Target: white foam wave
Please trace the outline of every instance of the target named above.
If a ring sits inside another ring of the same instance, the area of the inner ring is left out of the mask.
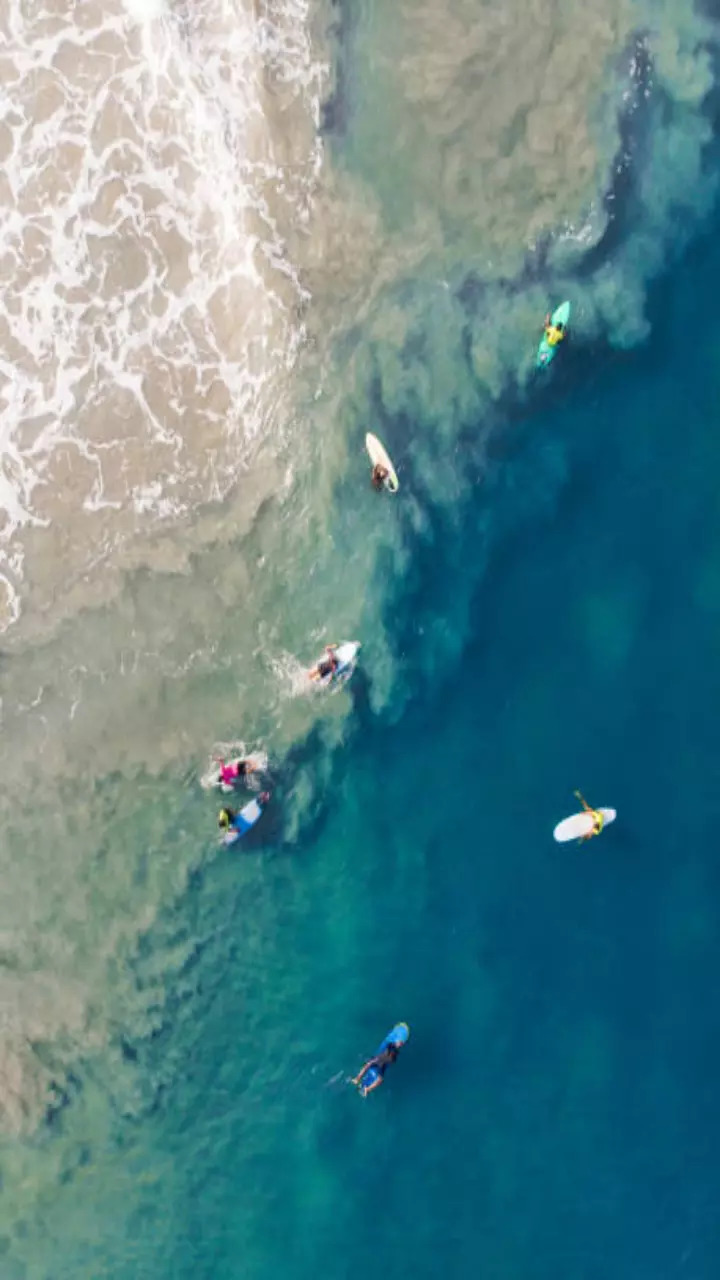
[[[280,696],[287,699],[308,696],[314,691],[315,687],[308,677],[309,666],[303,666],[295,655],[286,652],[269,657],[268,664]]]
[[[179,519],[190,507],[226,494],[279,404],[279,378],[291,367],[303,336],[298,310],[305,296],[289,253],[287,229],[295,216],[305,217],[320,153],[315,135],[322,70],[312,59],[304,4],[290,0],[259,16],[250,0],[201,0],[191,6],[148,0],[66,0],[49,13],[12,0],[6,63],[11,69],[12,93],[0,120],[0,251],[5,285],[0,300],[0,485],[2,569],[9,601],[0,616],[5,624],[18,614],[23,568],[33,574],[34,558],[53,554],[52,538],[35,538],[30,562],[22,533],[64,525],[62,573],[77,576],[149,523]],[[297,139],[286,111],[279,143],[273,135],[268,81],[297,100]]]

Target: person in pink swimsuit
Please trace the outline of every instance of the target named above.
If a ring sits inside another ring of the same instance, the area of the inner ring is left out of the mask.
[[[229,786],[234,786],[246,779],[249,775],[256,771],[256,766],[248,759],[227,763],[221,758],[215,758],[216,762],[219,766],[219,781],[222,785]]]

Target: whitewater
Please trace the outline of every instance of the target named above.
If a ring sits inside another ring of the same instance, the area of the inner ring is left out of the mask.
[[[716,22],[688,0],[603,0],[588,13],[569,0],[399,0],[350,4],[302,0],[58,0],[12,0],[0,16],[0,263],[0,598],[2,716],[0,970],[0,1097],[7,1237],[53,1194],[83,1133],[106,1134],[147,1114],[167,1080],[146,1080],[130,1047],[165,1027],[199,939],[171,927],[195,877],[217,860],[212,813],[197,786],[215,743],[241,741],[270,752],[281,784],[273,842],[291,846],[319,815],[337,752],[351,734],[351,692],[326,700],[308,696],[302,673],[327,641],[361,639],[367,708],[390,722],[463,647],[469,603],[485,559],[448,577],[443,610],[423,611],[423,578],[436,541],[461,550],[469,528],[482,531],[481,492],[492,444],[542,388],[534,381],[534,353],[548,300],[573,295],[573,342],[628,349],[648,336],[647,295],[653,280],[703,221],[715,198]],[[365,430],[378,430],[399,468],[403,502],[378,504],[369,490]],[[47,1275],[44,1249],[21,1234],[14,1245],[29,1277]]]
[[[75,599],[88,603],[80,583],[103,576],[106,594],[114,566],[133,562],[127,544],[160,523],[177,522],[201,503],[223,498],[247,465],[259,436],[281,412],[282,380],[302,339],[302,289],[287,248],[283,222],[305,218],[320,153],[313,132],[322,67],[311,60],[301,6],[284,6],[277,22],[248,5],[125,4],[118,2],[53,7],[12,5],[6,23],[3,73],[6,96],[2,138],[3,355],[2,414],[6,626],[21,615],[21,594],[47,616],[50,595],[59,614]],[[288,130],[279,156],[267,127],[271,113],[295,100],[303,99],[294,137]]]

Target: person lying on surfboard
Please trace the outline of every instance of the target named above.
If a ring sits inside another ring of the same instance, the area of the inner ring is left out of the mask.
[[[339,663],[335,652],[338,646],[336,645],[326,645],[327,658],[320,661],[313,670],[310,671],[309,677],[314,680],[323,679],[334,674],[338,667]]]
[[[545,339],[549,347],[554,347],[564,338],[565,334],[564,326],[561,321],[556,325],[551,322],[551,316],[549,312],[545,318],[544,324],[545,326]]]
[[[376,1070],[377,1074],[375,1079],[362,1089],[365,1096],[382,1083],[386,1067],[395,1062],[399,1053],[399,1046],[395,1044],[388,1044],[382,1052],[366,1062],[358,1074],[351,1082],[359,1087],[366,1072],[373,1066]]]
[[[378,491],[387,487],[387,481],[390,474],[388,468],[384,466],[380,463],[376,463],[372,469],[371,478],[371,482],[375,490]]]
[[[219,765],[219,782],[225,786],[234,786],[256,771],[257,767],[251,760],[247,759],[227,763],[220,757],[214,757],[215,762]]]
[[[599,810],[595,810],[590,807],[580,792],[576,790],[574,794],[580,800],[584,810],[593,819],[593,826],[591,830],[588,834],[581,837],[581,841],[586,841],[600,834],[604,827],[605,820],[603,815]]]
[[[220,810],[218,816],[218,826],[222,831],[226,832],[235,825],[240,815],[237,811],[228,806],[223,806]],[[262,792],[258,798],[258,804],[265,805],[270,801],[270,792]],[[246,809],[250,807],[246,805]]]

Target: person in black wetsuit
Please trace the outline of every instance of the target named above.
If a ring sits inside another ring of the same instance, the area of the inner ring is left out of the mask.
[[[399,1053],[399,1046],[395,1044],[388,1044],[382,1052],[366,1062],[357,1076],[351,1082],[362,1089],[365,1095],[380,1085],[383,1081],[385,1071],[388,1065],[395,1062]],[[372,1066],[379,1073],[369,1086],[363,1087],[361,1082],[365,1074]]]
[[[310,678],[314,680],[321,680],[333,675],[338,668],[339,664],[335,651],[338,646],[329,644],[326,648],[327,657],[321,660],[314,669],[310,673]]]

